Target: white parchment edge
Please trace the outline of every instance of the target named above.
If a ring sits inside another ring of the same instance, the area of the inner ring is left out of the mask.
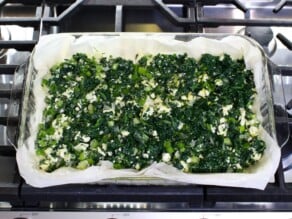
[[[24,143],[23,145],[19,145],[16,156],[20,174],[25,180],[27,184],[36,187],[45,187],[73,183],[95,183],[101,180],[119,177],[137,177],[141,178],[148,177],[158,177],[164,179],[178,182],[211,185],[264,189],[270,179],[274,174],[278,166],[280,159],[280,150],[276,142],[265,130],[261,129],[261,138],[266,142],[267,148],[261,160],[249,170],[249,173],[226,173],[204,174],[186,174],[164,163],[156,163],[138,172],[131,169],[119,170],[113,169],[111,163],[106,161],[102,162],[100,166],[93,166],[83,170],[78,170],[71,168],[61,168],[51,173],[47,173],[38,169],[38,161],[35,153],[34,142],[37,132],[37,126],[42,118],[42,112],[45,107],[44,98],[46,94],[41,87],[41,79],[46,76],[50,68],[54,65],[61,62],[66,58],[70,58],[75,52],[83,52],[96,57],[103,55],[121,56],[128,59],[134,59],[137,54],[178,53],[187,53],[188,55],[198,59],[204,53],[209,53],[215,55],[229,54],[233,59],[244,58],[247,68],[253,70],[256,87],[259,94],[257,98],[265,98],[264,94],[261,89],[263,71],[267,69],[263,64],[261,52],[248,41],[241,37],[235,36],[226,37],[221,40],[217,40],[200,37],[194,39],[188,42],[184,42],[175,40],[170,36],[161,37],[127,34],[114,37],[85,35],[77,39],[73,36],[69,34],[57,34],[42,37],[36,47],[32,58],[35,68],[38,72],[37,76],[34,81],[33,91],[35,95],[35,100],[37,112],[31,116],[29,123],[30,130],[32,134]],[[255,110],[260,117],[259,107],[255,104]],[[136,182],[131,181],[132,184]]]

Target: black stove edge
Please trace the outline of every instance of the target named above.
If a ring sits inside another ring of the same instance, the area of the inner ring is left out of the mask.
[[[163,202],[167,203],[176,202],[182,202],[187,203],[190,208],[211,208],[218,202],[251,202],[255,203],[264,202],[271,202],[275,203],[280,202],[292,202],[292,190],[288,189],[284,190],[275,184],[273,183],[267,185],[266,189],[262,190],[242,188],[219,187],[213,186],[137,186],[115,185],[74,185],[60,186],[40,189],[31,187],[26,184],[22,185],[20,198],[25,203],[24,206],[34,206],[39,209],[41,202],[123,202],[142,202],[159,203]]]
[[[26,203],[34,203],[39,204],[36,202],[166,202],[186,202],[190,204],[190,206],[200,206],[203,201],[203,187],[193,185],[173,186],[140,185],[119,185],[115,184],[101,185],[89,185],[80,184],[68,185],[43,188],[34,188],[26,184],[23,184],[20,195],[21,199]]]

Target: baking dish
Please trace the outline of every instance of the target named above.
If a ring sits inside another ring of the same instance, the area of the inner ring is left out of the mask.
[[[40,187],[72,183],[109,183],[144,184],[173,184],[190,183],[225,186],[246,187],[263,189],[277,169],[280,158],[280,149],[276,141],[275,122],[273,107],[274,103],[272,85],[273,68],[268,68],[268,60],[257,43],[246,37],[239,35],[184,34],[118,33],[74,33],[72,34],[63,34],[49,35],[42,38],[34,50],[31,57],[24,86],[24,94],[22,104],[17,154],[17,161],[20,173],[27,183],[33,186]],[[198,58],[200,54],[207,53],[218,55],[225,53],[229,53],[234,57],[243,55],[245,60],[249,60],[246,64],[248,68],[253,68],[256,87],[258,94],[257,102],[258,106],[257,114],[261,119],[262,125],[265,130],[263,136],[268,146],[264,156],[259,163],[252,168],[249,173],[225,173],[203,174],[189,174],[174,172],[163,164],[155,164],[150,167],[138,172],[131,170],[112,170],[106,162],[103,167],[91,167],[81,171],[66,169],[58,170],[51,173],[44,173],[37,168],[33,141],[35,137],[40,114],[45,106],[39,104],[35,85],[48,71],[51,66],[77,52],[83,52],[93,55],[97,50],[114,55],[118,50],[121,57],[132,58],[137,53],[153,51],[162,53],[166,51],[176,52],[191,52],[192,56]],[[198,52],[192,53],[189,48],[181,49],[194,41]],[[131,46],[133,51],[123,50]]]

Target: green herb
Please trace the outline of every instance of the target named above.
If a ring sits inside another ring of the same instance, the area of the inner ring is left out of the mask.
[[[50,172],[62,167],[73,167],[79,169],[84,169],[93,165],[99,165],[100,161],[107,160],[113,162],[114,169],[133,168],[138,170],[146,167],[155,162],[166,162],[186,172],[240,172],[260,159],[265,149],[265,144],[259,137],[259,123],[251,109],[255,94],[255,86],[253,80],[253,73],[249,70],[245,70],[244,60],[233,60],[227,55],[219,57],[208,54],[203,55],[199,61],[184,54],[160,54],[138,58],[135,62],[121,58],[105,57],[98,60],[89,57],[84,54],[78,53],[71,58],[53,67],[50,73],[50,78],[43,80],[42,86],[48,89],[49,94],[46,98],[47,107],[43,113],[44,117],[39,127],[36,143],[36,153],[40,160],[39,167],[45,171]]]

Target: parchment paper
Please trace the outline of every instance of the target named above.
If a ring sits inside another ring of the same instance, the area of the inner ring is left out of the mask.
[[[31,63],[37,71],[37,75],[33,82],[33,92],[35,96],[36,112],[30,115],[29,125],[30,133],[32,133],[18,148],[16,157],[20,173],[27,183],[35,187],[44,187],[72,183],[96,183],[102,180],[121,177],[126,178],[133,178],[137,177],[141,180],[130,179],[126,182],[133,184],[152,184],[183,183],[253,188],[260,189],[264,189],[267,184],[274,174],[278,166],[280,158],[280,150],[275,140],[263,129],[261,129],[261,137],[266,143],[267,147],[261,160],[251,168],[248,169],[248,173],[226,173],[204,174],[190,174],[184,173],[171,166],[164,163],[156,163],[140,171],[130,169],[120,170],[113,169],[111,163],[107,161],[103,161],[100,166],[93,166],[83,170],[79,170],[71,168],[61,168],[51,173],[46,173],[38,168],[38,159],[35,153],[35,147],[34,142],[36,138],[38,125],[42,118],[42,112],[45,107],[44,98],[47,92],[41,88],[41,82],[43,77],[47,76],[50,68],[54,65],[61,62],[66,58],[70,58],[75,52],[84,52],[91,56],[99,57],[103,55],[107,56],[111,55],[115,57],[120,56],[129,59],[134,59],[137,54],[178,53],[185,53],[197,59],[204,53],[209,53],[213,55],[218,55],[229,54],[233,59],[244,58],[247,68],[253,69],[256,88],[259,94],[257,101],[266,96],[261,89],[262,77],[267,68],[263,64],[263,58],[259,49],[248,41],[241,37],[235,36],[231,36],[218,40],[199,37],[187,42],[175,40],[173,36],[146,36],[142,34],[124,34],[117,36],[84,35],[78,38],[69,34],[57,34],[42,37],[36,46],[31,59]],[[259,108],[258,104],[254,104],[254,110],[260,118]],[[154,181],[151,177],[158,177],[165,180]]]

